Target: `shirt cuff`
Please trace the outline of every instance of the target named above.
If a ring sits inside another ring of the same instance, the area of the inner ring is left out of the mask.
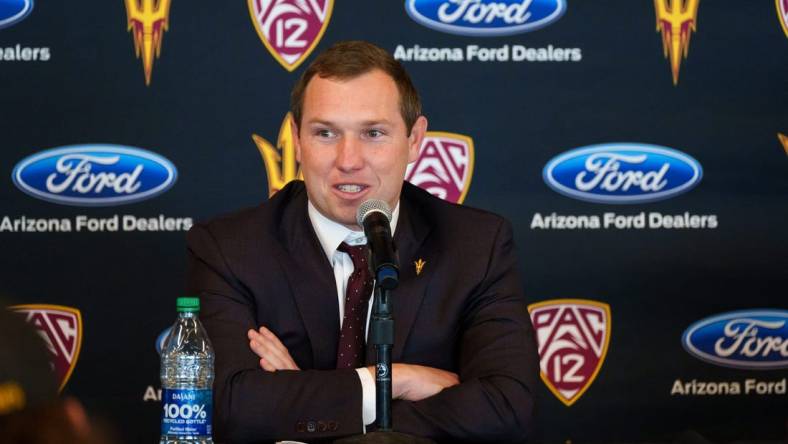
[[[376,418],[376,388],[374,379],[368,370],[364,367],[356,369],[362,386],[362,417],[364,425],[365,426],[372,424]]]

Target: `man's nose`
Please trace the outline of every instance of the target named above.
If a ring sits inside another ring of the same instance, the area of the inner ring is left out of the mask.
[[[359,141],[351,137],[343,137],[337,146],[337,157],[336,161],[338,169],[342,171],[351,171],[361,169],[364,163],[363,154],[363,146]]]

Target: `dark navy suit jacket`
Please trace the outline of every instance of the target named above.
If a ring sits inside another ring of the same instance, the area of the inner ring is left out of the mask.
[[[339,329],[338,305],[333,269],[319,243],[308,216],[306,190],[302,181],[291,182],[266,203],[194,226],[188,234],[189,264],[187,290],[202,297],[201,317],[216,351],[214,394],[214,425],[217,442],[247,443],[289,439],[309,441],[362,433],[362,388],[356,370],[335,370]],[[394,293],[395,342],[391,361],[442,368],[459,374],[461,383],[419,402],[395,400],[392,405],[394,430],[448,442],[520,442],[531,432],[538,363],[535,338],[518,274],[510,224],[498,215],[444,202],[404,182],[395,237],[400,263],[400,284]],[[284,343],[301,371],[264,372],[249,345],[246,330],[266,326]],[[367,364],[374,364],[375,354],[370,344],[366,353]],[[416,274],[416,260],[424,263],[421,273]]]

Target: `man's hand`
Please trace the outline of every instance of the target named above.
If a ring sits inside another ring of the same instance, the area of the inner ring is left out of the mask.
[[[457,374],[447,371],[431,367],[410,364],[394,363],[392,366],[392,398],[413,401],[418,401],[434,395],[446,388],[459,384],[459,379]],[[375,367],[372,366],[368,368],[374,379],[375,375]]]
[[[288,350],[274,334],[264,326],[261,326],[258,332],[251,328],[247,333],[252,351],[260,357],[260,366],[265,370],[271,372],[279,370],[300,370],[291,357]]]

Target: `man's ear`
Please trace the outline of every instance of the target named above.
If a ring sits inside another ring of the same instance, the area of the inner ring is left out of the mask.
[[[299,128],[297,123],[291,113],[288,113],[291,123],[292,139],[294,143],[295,153],[297,162],[301,163],[301,146],[299,134]]]
[[[427,118],[420,115],[413,125],[410,133],[408,142],[409,144],[408,163],[411,163],[418,159],[420,149],[426,133],[428,124]]]

